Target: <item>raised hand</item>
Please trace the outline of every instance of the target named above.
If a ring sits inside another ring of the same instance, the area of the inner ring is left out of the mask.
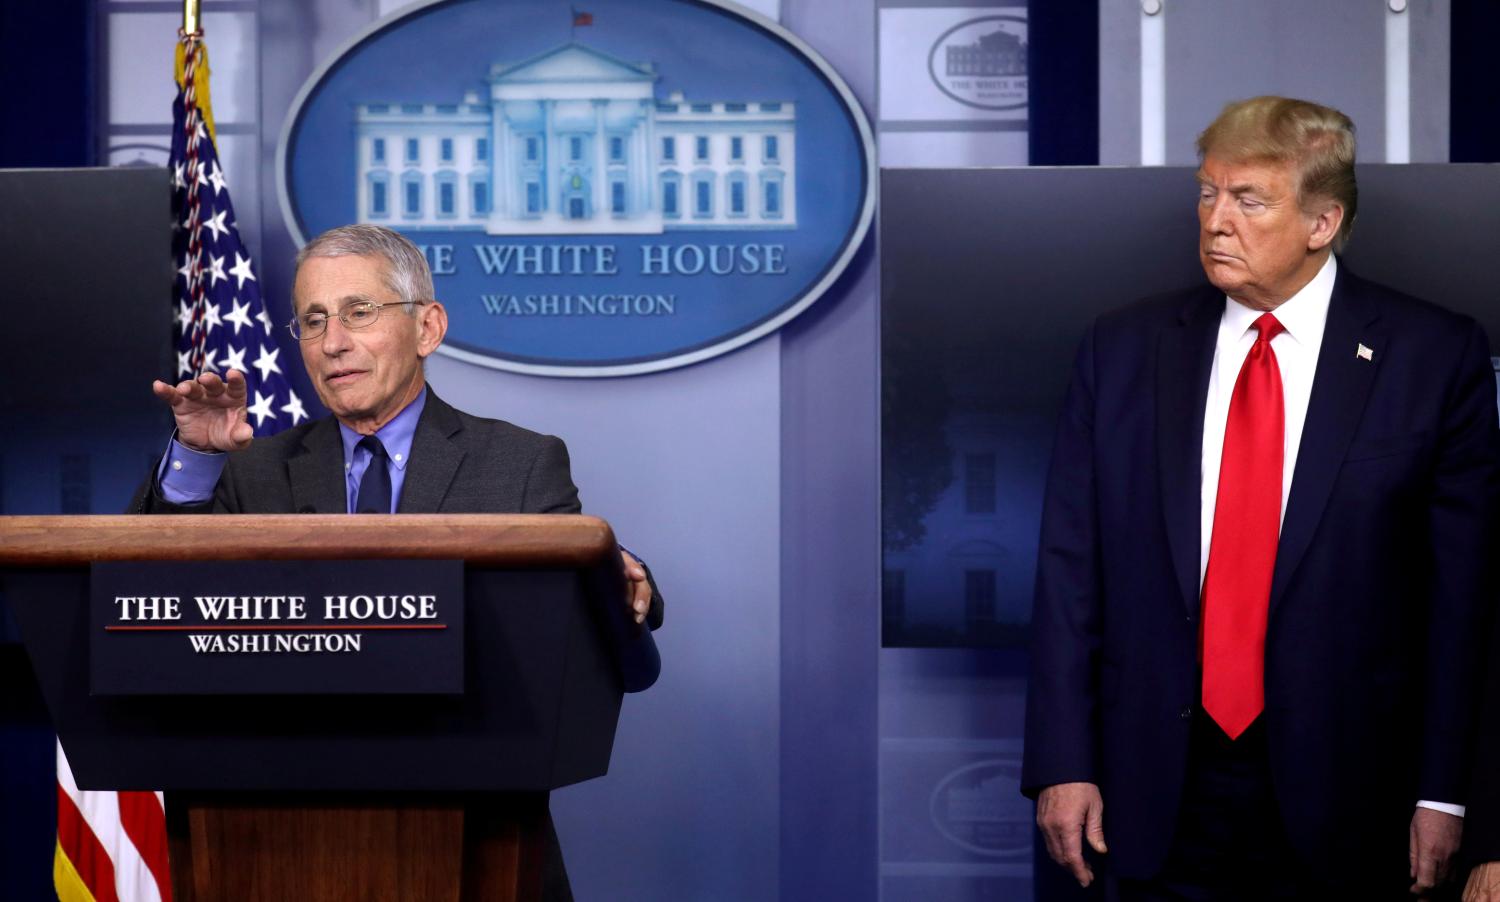
[[[158,380],[153,383],[153,392],[171,407],[176,422],[178,442],[191,449],[204,452],[241,450],[249,445],[253,437],[253,429],[247,421],[247,387],[244,374],[231,368],[223,380],[216,373],[207,372],[173,386]]]

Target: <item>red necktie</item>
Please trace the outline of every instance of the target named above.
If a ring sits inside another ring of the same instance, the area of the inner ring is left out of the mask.
[[[1259,333],[1237,377],[1228,412],[1208,564],[1203,586],[1203,708],[1231,739],[1238,738],[1264,709],[1264,655],[1269,599],[1279,535],[1283,477],[1284,419],[1282,381],[1271,341],[1284,327],[1268,312],[1255,320],[1254,327]]]

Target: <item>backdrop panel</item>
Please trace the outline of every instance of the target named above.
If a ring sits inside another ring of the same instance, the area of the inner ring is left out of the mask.
[[[1137,298],[1202,282],[1197,256],[1193,168],[889,170],[882,172],[883,322],[883,643],[888,646],[1005,645],[1022,643],[1029,618],[1043,484],[1054,425],[1077,343],[1092,318]],[[1373,165],[1361,167],[1359,224],[1343,261],[1355,272],[1478,318],[1492,337],[1500,335],[1496,282],[1487,268],[1500,230],[1500,165]]]

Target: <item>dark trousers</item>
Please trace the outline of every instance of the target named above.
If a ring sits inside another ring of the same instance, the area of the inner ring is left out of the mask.
[[[1107,896],[1120,902],[1307,902],[1412,900],[1407,884],[1394,879],[1375,886],[1366,885],[1373,862],[1334,861],[1304,862],[1288,840],[1271,779],[1265,725],[1259,719],[1237,740],[1231,740],[1200,710],[1194,717],[1187,774],[1176,832],[1163,871],[1148,881],[1112,880]],[[1403,860],[1382,869],[1398,878],[1406,868]]]

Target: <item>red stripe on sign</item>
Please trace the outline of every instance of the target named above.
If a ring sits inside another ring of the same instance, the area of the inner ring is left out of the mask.
[[[76,805],[60,784],[58,790],[58,842],[80,878],[97,902],[119,902],[115,884],[114,866],[112,860],[87,823]]]
[[[162,902],[171,902],[172,897],[165,818],[161,803],[154,792],[142,791],[119,791],[118,796],[122,826],[155,879]]]
[[[366,630],[439,630],[448,628],[446,624],[376,624],[355,623],[346,625],[307,625],[285,626],[253,625],[173,625],[151,626],[105,626],[104,631],[175,631],[179,632],[248,631],[269,631],[298,632],[315,630],[356,632]]]

